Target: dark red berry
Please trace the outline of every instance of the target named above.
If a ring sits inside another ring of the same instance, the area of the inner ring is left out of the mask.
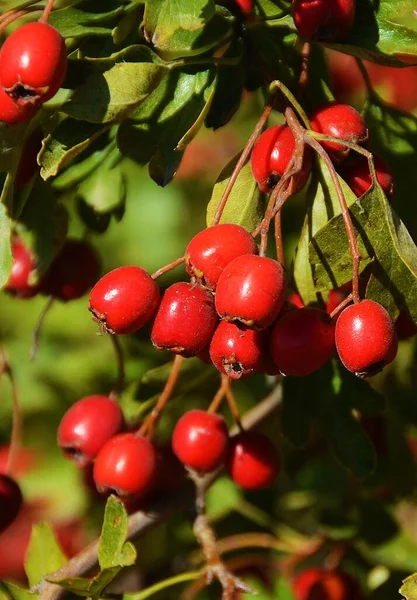
[[[340,169],[340,174],[352,190],[357,197],[359,197],[366,193],[372,186],[372,179],[368,164],[367,158],[359,155],[355,161],[348,165],[342,165]],[[387,196],[392,197],[394,190],[394,182],[392,174],[386,162],[381,158],[374,155],[374,161],[377,179],[379,184]]]
[[[340,571],[326,569],[318,567],[313,567],[305,570],[295,578],[293,585],[293,589],[295,600],[360,600],[362,596],[357,583],[348,575]]]
[[[63,301],[67,301],[79,298],[87,292],[98,278],[100,269],[100,263],[99,258],[94,249],[86,242],[73,239],[67,239],[62,248],[50,266],[42,283],[42,292],[48,295],[51,295]]]
[[[121,496],[145,495],[151,490],[156,479],[158,460],[157,453],[153,445],[146,438],[130,433],[123,433],[115,436],[106,442],[97,455],[94,467],[94,478],[97,488],[101,492],[111,491]]]
[[[27,104],[23,106],[19,105],[0,87],[0,121],[11,125],[30,121],[34,116],[38,110],[38,107],[30,104]]]
[[[295,141],[294,136],[290,128],[285,125],[279,125],[268,128],[259,138],[255,144],[251,156],[251,162],[252,172],[260,190],[266,193],[270,192],[285,172],[291,159],[295,149]],[[309,176],[311,169],[311,153],[309,149],[305,149],[302,169],[297,176],[297,189],[301,189],[305,184]]]
[[[397,338],[393,321],[385,308],[375,301],[366,299],[343,310],[337,321],[335,336],[336,346],[340,359],[346,368],[360,377],[372,376],[379,372],[388,364],[394,360],[397,352]]]
[[[22,494],[19,485],[10,477],[4,474],[0,474],[0,532],[4,531],[16,518],[19,512],[23,502]]]
[[[232,260],[241,255],[252,254],[257,254],[257,247],[254,239],[248,231],[242,227],[234,224],[219,224],[205,229],[196,234],[187,247],[185,254],[186,265],[188,273],[197,279],[201,284],[210,289],[214,289],[223,270]]]
[[[232,379],[238,379],[251,376],[262,370],[262,366],[266,348],[266,333],[263,331],[259,331],[246,328],[238,324],[221,321],[215,331],[210,344],[210,354],[211,360],[215,367],[221,372],[227,375]]]
[[[369,134],[367,126],[364,120],[358,111],[350,105],[333,102],[315,110],[311,117],[311,122],[313,130],[322,134],[357,144],[363,144],[368,140]],[[340,161],[346,158],[351,150],[335,142],[320,142],[323,147],[335,160]]]
[[[282,374],[296,376],[307,376],[322,367],[330,358],[334,349],[334,323],[323,310],[311,306],[287,312],[282,318],[278,320],[272,330],[270,340],[270,352],[272,357]]]
[[[292,8],[292,12],[295,24],[300,34],[309,39],[315,39],[330,42],[342,39],[347,33],[353,24],[356,6],[356,0],[293,0]]]
[[[10,276],[5,287],[7,291],[16,296],[22,298],[30,298],[37,294],[39,290],[39,285],[35,285],[31,283],[31,276],[36,269],[36,261],[31,252],[20,238],[14,237],[12,244],[12,250],[13,262]]]
[[[255,490],[261,489],[269,486],[273,483],[277,476],[279,471],[280,465],[279,457],[277,451],[269,438],[259,432],[251,431],[245,431],[231,438],[227,461],[227,469],[230,476],[235,483],[244,489]]]
[[[23,186],[30,182],[39,169],[39,166],[37,162],[37,156],[41,148],[43,137],[42,131],[40,129],[36,129],[25,141],[22,150],[15,178],[15,184],[19,186]]]
[[[203,351],[210,341],[217,322],[217,318],[213,298],[211,293],[198,286],[184,282],[180,282],[170,286],[164,294],[153,324],[151,332],[151,341],[158,350],[168,350],[186,357],[195,356]]]
[[[415,336],[417,333],[417,326],[411,317],[408,311],[402,308],[395,323],[396,332],[398,340],[405,340]]]
[[[278,262],[270,258],[253,255],[244,255],[236,258],[226,267],[220,277],[217,285],[215,302],[217,311],[221,318],[228,321],[238,321],[249,327],[265,328],[272,323],[279,313],[285,299],[285,279],[284,270]]]
[[[23,105],[27,103],[33,104],[42,103],[54,96],[63,83],[67,68],[67,54],[64,40],[58,31],[47,23],[37,22],[31,22],[23,25],[14,31],[5,41],[0,51],[0,79],[2,87],[17,103]]]
[[[155,483],[153,487],[153,492],[164,492],[174,490],[181,486],[186,476],[186,472],[183,465],[174,453],[170,443],[161,447],[157,447],[157,455],[158,459],[157,476]]]
[[[218,468],[225,460],[227,452],[229,438],[227,425],[224,419],[219,415],[201,410],[194,409],[189,411],[182,416],[177,423],[173,433],[172,442],[172,447],[174,452],[178,458],[185,466],[202,473],[208,473]]]
[[[107,441],[122,430],[124,423],[123,414],[117,402],[108,396],[93,395],[81,399],[71,406],[63,417],[58,429],[58,445],[62,450],[65,457],[74,461],[79,467],[85,467],[94,460],[99,451]]]
[[[89,308],[93,315],[93,319],[102,325],[106,331],[115,334],[127,334],[135,332],[149,321],[158,307],[160,296],[159,286],[143,268],[136,266],[124,266],[113,270],[102,277],[93,288],[90,295]]]
[[[352,282],[350,281],[337,288],[333,289],[329,291],[328,299],[326,305],[326,312],[330,315],[349,295],[352,291]],[[333,318],[337,319],[340,313],[339,313]]]

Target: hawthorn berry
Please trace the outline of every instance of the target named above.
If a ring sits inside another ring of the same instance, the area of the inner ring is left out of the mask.
[[[187,272],[201,284],[210,289],[214,289],[223,270],[233,259],[241,255],[257,254],[257,247],[254,239],[248,231],[239,225],[231,224],[220,224],[204,229],[195,235],[190,242],[185,253],[185,257]]]
[[[172,447],[175,454],[184,465],[201,473],[208,473],[218,468],[225,460],[227,452],[229,438],[227,425],[224,419],[219,415],[201,410],[194,409],[187,412],[180,418],[175,427],[172,439]]]
[[[12,241],[12,250],[13,262],[11,272],[5,288],[9,293],[21,298],[30,298],[37,294],[39,290],[39,285],[33,285],[30,281],[31,274],[36,270],[36,260],[31,252],[20,238],[16,236]]]
[[[258,490],[269,486],[273,483],[277,476],[279,471],[280,465],[279,457],[276,449],[268,437],[261,433],[253,431],[244,431],[235,436],[230,439],[229,448],[226,465],[228,473],[233,481],[242,488],[250,490]]]
[[[143,268],[136,266],[124,266],[115,269],[103,276],[95,285],[90,293],[89,308],[95,321],[101,324],[107,332],[115,334],[127,334],[135,332],[149,321],[157,309],[160,298],[160,290],[157,284]]]
[[[258,184],[259,189],[263,192],[269,193],[285,172],[291,159],[295,149],[295,141],[294,136],[290,128],[286,125],[277,125],[269,128],[261,135],[255,144],[251,156],[251,165],[253,175]],[[305,147],[303,162],[301,171],[296,176],[296,186],[298,190],[304,186],[309,176],[311,169],[311,153],[309,149]]]
[[[216,291],[215,303],[218,314],[223,319],[229,321],[238,321],[249,327],[259,328],[266,328],[272,323],[279,313],[284,302],[286,285],[284,270],[278,262],[270,258],[253,255],[245,255],[236,258],[225,267],[219,279]]]
[[[59,446],[62,450],[65,457],[73,461],[80,467],[85,467],[94,460],[104,443],[121,431],[124,425],[123,414],[117,402],[108,396],[92,395],[80,399],[67,410],[60,423],[57,436]]]
[[[358,584],[348,575],[338,570],[327,570],[323,568],[311,567],[300,573],[295,579],[293,583],[293,589],[295,600],[360,600],[361,596]]]
[[[334,349],[335,324],[323,310],[313,307],[306,307],[287,312],[283,317],[277,320],[271,332],[270,341],[270,354],[283,375],[302,376],[309,375],[323,366],[330,358]]]
[[[320,107],[315,110],[311,117],[312,130],[322,134],[350,142],[363,145],[368,140],[369,134],[367,126],[364,120],[358,111],[350,105],[334,102]],[[350,149],[342,145],[335,142],[320,141],[321,145],[329,154],[333,159],[339,162],[346,158],[350,154]]]
[[[102,493],[113,492],[121,496],[143,496],[151,490],[156,480],[158,460],[156,449],[146,438],[130,433],[121,433],[109,439],[98,453],[95,461],[93,475],[98,490]]]
[[[344,309],[337,320],[335,335],[336,347],[341,361],[346,368],[360,377],[372,376],[378,373],[388,364],[393,361],[396,355],[398,343],[394,324],[390,316],[383,306],[373,300],[365,299]]]
[[[352,190],[357,197],[359,197],[366,193],[372,186],[372,179],[368,164],[367,158],[363,156],[358,156],[352,164],[345,165],[343,163],[339,171],[342,177]],[[388,197],[392,197],[394,190],[394,179],[386,162],[381,158],[374,155],[374,162],[376,173],[378,183]]]
[[[0,121],[10,125],[28,122],[32,119],[38,110],[36,106],[29,104],[23,106],[19,105],[0,87]]]
[[[0,51],[0,80],[2,88],[19,105],[44,103],[56,93],[64,81],[67,69],[67,54],[64,40],[58,31],[49,24],[40,22],[31,22],[21,26],[12,33],[5,41]]]
[[[315,39],[330,42],[342,39],[347,33],[353,24],[356,6],[356,0],[293,0],[292,7],[292,13],[295,25],[302,36],[308,39]]]
[[[94,249],[86,242],[74,239],[67,239],[60,251],[51,264],[42,282],[42,292],[48,295],[51,295],[63,301],[67,301],[79,298],[87,292],[98,278],[100,269],[100,263],[99,258]]]
[[[352,282],[350,281],[337,288],[335,288],[329,291],[328,298],[326,305],[326,312],[330,315],[349,295],[352,291]],[[340,313],[339,313],[333,318],[337,319]]]
[[[5,474],[0,474],[0,533],[6,529],[16,518],[21,508],[23,501],[22,493],[18,484],[12,478]]]
[[[210,341],[212,335],[217,323],[217,317],[212,294],[200,287],[189,283],[180,282],[170,286],[165,292],[155,317],[151,331],[151,341],[158,350],[168,350],[186,357],[195,356],[203,351]]]
[[[255,374],[262,370],[263,363],[266,347],[266,333],[263,331],[259,331],[247,328],[238,324],[221,321],[214,332],[210,345],[210,358],[215,367],[221,372],[227,375],[231,379],[236,379],[245,378]]]

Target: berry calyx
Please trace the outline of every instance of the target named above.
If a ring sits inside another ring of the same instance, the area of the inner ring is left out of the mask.
[[[359,197],[366,193],[372,186],[372,179],[368,164],[367,158],[363,156],[358,156],[353,163],[346,166],[344,164],[340,169],[340,174],[345,181],[349,186],[357,197]],[[374,155],[374,162],[377,180],[379,184],[387,196],[390,197],[394,194],[394,179],[386,162],[381,158]]]
[[[124,421],[123,414],[117,402],[108,396],[93,395],[81,399],[71,406],[62,418],[58,430],[58,445],[62,450],[65,457],[73,461],[80,467],[85,467],[93,461],[104,444],[123,429]]]
[[[393,361],[396,355],[398,343],[394,324],[390,316],[383,306],[373,300],[365,299],[358,303],[347,307],[341,313],[337,321],[335,335],[336,347],[341,361],[346,368],[360,377],[368,377],[377,374],[388,364]]]
[[[0,474],[0,532],[4,531],[16,518],[21,508],[23,501],[22,493],[18,484],[10,477],[4,474]]]
[[[306,307],[299,309],[291,310],[278,320],[271,331],[270,342],[270,354],[283,375],[306,376],[321,368],[330,358],[334,349],[334,338],[335,324],[323,310],[313,307]]]
[[[350,105],[334,102],[318,108],[312,113],[311,120],[312,129],[316,132],[350,142],[362,145],[368,140],[369,134],[368,129],[364,120],[358,111]],[[321,144],[334,160],[340,161],[346,158],[350,152],[350,149],[334,142],[320,141]]]
[[[10,125],[28,122],[32,119],[38,110],[36,106],[29,104],[23,106],[19,105],[0,87],[0,121]]]
[[[293,589],[295,600],[359,600],[361,596],[357,583],[348,575],[338,570],[327,570],[323,568],[312,567],[305,570],[297,576],[293,583]]]
[[[245,489],[252,490],[257,490],[262,489],[271,485],[277,477],[280,466],[279,456],[274,446],[268,437],[258,432],[252,431],[245,431],[231,438],[227,461],[227,470],[231,478],[236,484]]]
[[[265,332],[249,329],[238,324],[221,321],[214,332],[210,345],[210,357],[213,364],[221,373],[225,374],[231,379],[235,380],[248,377],[255,374],[261,370],[266,347],[266,341]]]
[[[294,22],[300,34],[308,39],[313,39],[330,42],[338,40],[344,37],[352,26],[354,20],[356,5],[356,0],[293,0],[292,11]]]
[[[20,238],[14,236],[12,243],[12,250],[13,262],[11,272],[5,288],[10,293],[21,298],[29,298],[35,296],[39,290],[39,285],[32,285],[30,281],[31,275],[36,270],[36,261],[31,252]]]
[[[216,290],[215,304],[219,316],[226,321],[238,321],[247,326],[261,329],[269,326],[278,315],[285,300],[285,277],[283,268],[278,262],[270,258],[253,255],[247,255],[238,257],[228,264],[220,276]]]
[[[113,492],[120,496],[143,496],[151,490],[156,479],[158,460],[157,453],[153,445],[146,438],[130,433],[123,433],[115,436],[106,442],[97,455],[94,467],[94,480],[98,489],[101,493],[108,492]]]
[[[158,350],[168,350],[186,357],[195,356],[203,351],[210,341],[212,335],[217,323],[217,317],[212,294],[198,286],[184,282],[180,282],[170,286],[164,293],[151,330],[151,341]]]
[[[0,81],[3,90],[19,105],[43,103],[55,95],[65,79],[67,67],[67,54],[64,40],[58,31],[49,24],[40,22],[31,22],[23,25],[14,31],[5,41],[0,51]]]
[[[187,247],[185,254],[185,259],[187,271],[191,276],[195,277],[198,282],[209,289],[214,289],[223,270],[232,260],[241,255],[257,254],[257,247],[254,239],[248,231],[242,227],[234,224],[220,224],[207,228],[196,234]]]
[[[223,417],[216,414],[195,409],[189,411],[182,416],[177,423],[173,433],[172,442],[172,447],[175,454],[184,465],[201,473],[208,473],[218,468],[225,460],[227,452],[229,438],[227,425]]]
[[[89,308],[93,315],[93,319],[101,325],[107,332],[115,334],[127,334],[135,332],[149,321],[158,307],[160,296],[159,286],[143,268],[136,266],[124,266],[113,270],[102,277],[95,285],[90,293]]]

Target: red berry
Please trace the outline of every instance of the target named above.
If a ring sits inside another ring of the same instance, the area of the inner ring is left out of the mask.
[[[62,450],[65,457],[74,461],[79,467],[85,467],[94,460],[99,451],[107,441],[122,430],[124,423],[123,414],[117,402],[108,396],[93,395],[81,399],[71,406],[63,417],[58,429],[58,445]]]
[[[303,308],[305,305],[300,295],[296,292],[291,292],[288,296],[288,303],[296,307],[297,308]]]
[[[21,298],[30,298],[37,294],[39,290],[39,286],[30,284],[30,277],[36,268],[36,261],[30,251],[19,237],[15,237],[12,242],[12,251],[13,261],[11,273],[6,285],[5,289],[12,294]]]
[[[2,87],[18,104],[35,103],[44,102],[54,96],[63,83],[67,68],[67,54],[64,40],[57,30],[46,23],[38,22],[32,22],[23,25],[14,31],[5,41],[0,51],[0,79]]]
[[[254,239],[248,231],[242,227],[234,224],[219,224],[205,229],[196,234],[189,244],[185,253],[186,265],[188,273],[197,279],[201,284],[210,289],[214,289],[223,270],[232,260],[241,255],[252,254],[257,254],[257,247]]]
[[[217,311],[221,318],[228,321],[239,321],[248,327],[265,328],[272,323],[279,313],[285,299],[285,279],[284,270],[278,262],[270,258],[253,255],[244,255],[236,258],[226,267],[220,277],[217,285],[215,302]]]
[[[315,39],[329,42],[338,40],[344,37],[351,27],[354,20],[356,5],[356,0],[293,0],[292,11],[295,24],[300,34],[309,39]]]
[[[408,311],[402,308],[395,323],[396,332],[398,340],[405,340],[415,336],[417,333],[417,326],[411,317]]]
[[[115,436],[106,442],[97,455],[94,467],[94,478],[97,488],[101,492],[111,491],[121,496],[138,495],[144,495],[150,491],[156,479],[158,459],[154,446],[146,439],[131,433],[123,433]]]
[[[38,110],[36,106],[29,104],[23,106],[19,105],[0,87],[0,121],[11,125],[30,121],[34,116]]]
[[[67,301],[79,298],[87,292],[98,278],[100,269],[100,261],[94,249],[87,243],[79,240],[71,239],[67,239],[62,248],[50,266],[42,283],[42,292],[48,295],[51,295],[63,301]]]
[[[186,413],[179,419],[174,430],[172,440],[172,447],[175,454],[184,465],[201,473],[208,473],[218,468],[225,460],[227,452],[229,438],[227,425],[223,417],[216,414],[194,409]]]
[[[321,368],[330,358],[334,349],[334,323],[323,310],[311,306],[287,312],[282,318],[278,320],[272,330],[270,340],[270,352],[273,359],[283,374],[297,376],[306,376]]]
[[[397,350],[397,338],[393,321],[387,311],[377,302],[367,299],[344,309],[337,320],[335,336],[336,346],[340,359],[346,368],[360,377],[372,376],[379,372],[395,358]]]
[[[251,376],[262,370],[263,359],[265,354],[266,344],[266,332],[248,329],[237,324],[221,321],[215,331],[210,344],[210,353],[211,361],[218,370],[232,379],[238,379]]]
[[[135,332],[149,321],[158,307],[160,296],[159,287],[149,274],[142,268],[137,266],[124,266],[113,270],[102,277],[93,288],[90,295],[89,309],[93,314],[93,319],[101,324],[106,331],[115,334],[127,334]]]
[[[357,144],[363,144],[368,140],[369,134],[365,121],[357,110],[349,105],[334,102],[321,107],[315,110],[311,117],[311,122],[313,130],[322,134]],[[334,142],[328,142],[322,141],[321,144],[326,151],[335,159],[339,161],[347,157],[350,151],[348,148]]]
[[[295,600],[359,600],[361,596],[357,583],[349,576],[343,572],[314,567],[307,569],[297,576],[293,584],[293,589]]]
[[[19,486],[12,478],[4,474],[0,474],[0,532],[4,531],[16,518],[19,512],[23,502],[22,494]]]
[[[350,281],[337,288],[333,289],[329,291],[328,300],[326,304],[326,312],[330,315],[349,295],[352,291],[352,282]],[[333,318],[337,319],[339,317],[340,313],[339,313]]]
[[[353,163],[346,166],[343,165],[340,170],[340,174],[352,190],[357,197],[359,197],[366,193],[372,186],[372,179],[368,164],[367,158],[363,156],[358,156]],[[388,197],[392,197],[394,190],[394,182],[392,174],[386,162],[381,158],[374,155],[374,161],[378,183]]]
[[[270,192],[285,172],[295,149],[295,140],[291,130],[287,125],[279,125],[268,128],[259,138],[255,144],[251,156],[251,165],[253,175],[258,184],[260,190],[266,193]],[[305,184],[309,176],[311,169],[311,153],[309,149],[306,149],[304,155],[303,168],[297,176],[297,189],[301,189]]]
[[[238,5],[241,10],[243,14],[250,14],[253,10],[253,5],[254,1],[252,0],[236,0],[236,4]]]
[[[217,323],[217,317],[212,294],[198,286],[183,282],[179,282],[170,286],[165,292],[155,318],[151,332],[151,341],[158,350],[168,350],[186,357],[195,356],[203,351],[209,342]]]
[[[36,129],[25,141],[22,150],[15,178],[15,184],[19,186],[24,186],[32,179],[37,172],[39,168],[37,161],[37,156],[41,148],[43,137],[42,131],[40,129]]]
[[[230,446],[227,459],[227,469],[230,476],[236,484],[245,489],[256,490],[270,486],[274,481],[278,474],[280,465],[279,457],[275,448],[269,438],[262,434],[254,431],[245,431],[230,439]]]

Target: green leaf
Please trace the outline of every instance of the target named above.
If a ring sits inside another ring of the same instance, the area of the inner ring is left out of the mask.
[[[415,574],[411,575],[404,580],[399,592],[407,600],[417,600],[417,573],[413,573]]]
[[[130,542],[126,542],[128,527],[127,514],[124,506],[122,502],[114,496],[110,496],[106,504],[98,554],[99,563],[102,570],[107,569],[113,569],[114,567],[129,566],[135,563],[136,557],[136,551],[134,547]]]
[[[234,223],[246,228],[249,231],[253,231],[260,223],[264,215],[265,209],[265,200],[259,191],[257,184],[253,176],[249,159],[241,170],[235,182],[222,215],[220,223]],[[213,190],[212,195],[207,207],[206,223],[209,227],[212,224],[216,211],[234,168],[239,158],[240,153],[228,163],[219,176]]]
[[[93,578],[84,578],[80,577],[66,578],[61,579],[57,578],[47,578],[48,581],[57,584],[66,590],[79,596],[91,598],[93,600],[98,600],[104,590],[119,572],[121,568],[105,569]]]
[[[242,493],[231,480],[226,477],[219,477],[209,489],[207,493],[207,513],[209,518],[214,521],[221,519],[229,514],[237,508],[242,498]]]
[[[41,522],[33,527],[30,541],[25,560],[25,569],[29,582],[29,586],[32,587],[36,584],[46,575],[54,572],[61,568],[68,560],[57,543],[54,532],[49,524],[45,522]]]
[[[113,0],[105,0],[98,3],[92,1],[88,2],[78,2],[77,7],[71,6],[56,10],[51,13],[48,20],[49,24],[56,28],[64,38],[82,38],[86,36],[100,36],[111,35],[113,26],[124,11],[123,6]]]
[[[78,196],[82,198],[86,204],[92,208],[94,212],[102,215],[114,212],[124,205],[126,194],[126,183],[125,176],[119,167],[113,168],[102,168],[97,170],[89,177],[82,182],[78,189]]]
[[[12,226],[12,223],[8,213],[7,207],[10,203],[13,193],[13,179],[9,174],[6,178],[1,197],[0,210],[0,288],[4,286],[8,281],[12,266],[11,240],[12,234],[11,230]]]
[[[9,582],[0,582],[0,600],[32,600],[38,596],[30,592],[29,590]]]

